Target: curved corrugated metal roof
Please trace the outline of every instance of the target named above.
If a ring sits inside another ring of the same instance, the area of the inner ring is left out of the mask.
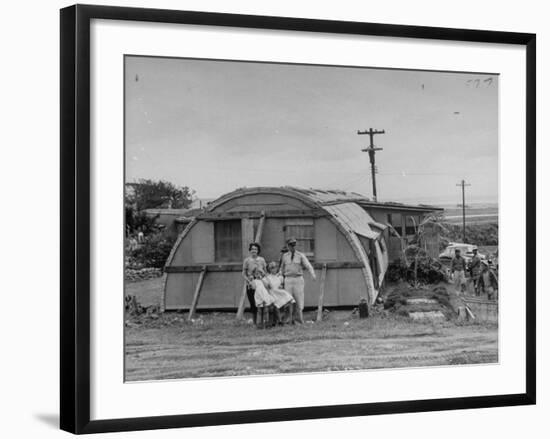
[[[370,239],[378,239],[380,232],[372,229],[370,224],[375,222],[370,215],[356,203],[350,202],[344,202],[346,203],[333,204],[321,207],[328,212],[349,231],[360,235]]]
[[[416,211],[423,212],[442,211],[443,209],[438,207],[423,204],[419,205],[414,205],[388,201],[386,202],[374,201],[361,194],[339,190],[327,189],[303,188],[292,186],[284,186],[282,187],[243,187],[227,194],[210,203],[208,207],[210,207],[218,201],[228,197],[232,198],[237,195],[256,192],[286,191],[288,193],[306,197],[311,201],[319,205],[337,204],[345,202],[357,202],[362,208],[377,207],[383,207],[388,209]]]
[[[293,191],[305,194],[310,198],[316,202],[324,204],[333,203],[337,203],[355,201],[370,201],[369,199],[359,194],[337,190],[309,189],[304,189],[296,187],[291,186],[287,186],[283,188]]]

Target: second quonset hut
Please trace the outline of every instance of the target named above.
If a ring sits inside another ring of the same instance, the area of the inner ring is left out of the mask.
[[[359,194],[333,190],[319,190],[290,187],[255,187],[237,189],[211,202],[205,210],[194,218],[183,218],[178,221],[183,228],[166,263],[163,298],[164,310],[188,309],[195,306],[199,291],[198,309],[242,309],[244,303],[242,269],[243,259],[247,256],[249,243],[255,241],[260,242],[262,249],[261,255],[268,261],[279,261],[282,248],[289,237],[297,238],[297,249],[306,254],[316,270],[318,281],[314,282],[306,276],[305,307],[318,305],[320,290],[324,290],[322,306],[356,306],[362,298],[373,304],[377,296],[389,262],[399,258],[406,237],[415,233],[416,228],[426,216],[442,210],[431,206],[414,206],[395,203],[373,202]]]

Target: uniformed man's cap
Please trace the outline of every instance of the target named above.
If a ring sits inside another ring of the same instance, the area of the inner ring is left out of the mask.
[[[297,242],[296,238],[292,237],[288,239],[287,240],[287,244],[296,244]]]

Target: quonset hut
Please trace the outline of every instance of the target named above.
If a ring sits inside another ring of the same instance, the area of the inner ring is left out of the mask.
[[[362,298],[373,304],[377,296],[389,262],[399,256],[401,243],[395,244],[391,231],[404,232],[397,239],[405,239],[408,225],[407,218],[411,217],[410,224],[419,224],[424,216],[440,209],[429,206],[410,206],[394,203],[375,203],[359,194],[333,190],[317,190],[292,187],[256,187],[238,189],[225,195],[210,203],[204,211],[195,217],[184,220],[185,226],[178,238],[165,265],[163,304],[165,310],[188,309],[197,306],[201,309],[242,309],[244,303],[242,269],[242,261],[247,256],[249,243],[256,241],[261,243],[263,257],[268,261],[279,261],[286,239],[292,236],[297,239],[297,249],[308,256],[318,275],[318,282],[306,279],[305,306],[318,306],[320,290],[324,290],[322,306],[356,306]]]

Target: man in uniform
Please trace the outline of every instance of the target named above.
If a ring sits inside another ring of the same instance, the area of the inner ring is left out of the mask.
[[[478,255],[478,251],[476,247],[473,250],[473,256],[470,262],[469,267],[470,274],[473,282],[474,290],[476,296],[480,295],[479,283],[479,279],[481,272],[481,259]]]
[[[460,295],[462,288],[465,283],[466,260],[461,256],[461,251],[457,248],[455,251],[455,255],[451,261],[451,273],[454,281],[455,291],[456,295]]]
[[[303,270],[306,269],[314,280],[316,280],[316,276],[312,265],[304,254],[296,250],[296,245],[297,241],[294,237],[287,240],[288,252],[282,254],[280,270],[284,278],[284,289],[293,296],[296,301],[296,305],[295,309],[297,313],[299,323],[303,323],[304,293],[304,285]]]

